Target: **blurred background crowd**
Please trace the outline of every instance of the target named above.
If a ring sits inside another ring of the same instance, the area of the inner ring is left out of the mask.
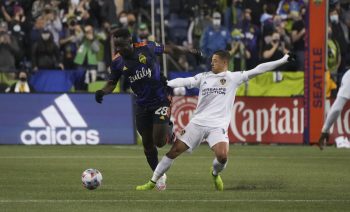
[[[52,70],[73,71],[80,70],[80,75],[75,80],[74,84],[75,90],[87,91],[89,83],[106,79],[113,52],[111,48],[110,33],[121,26],[129,29],[136,43],[144,40],[161,41],[159,8],[160,0],[155,0],[156,11],[155,34],[151,35],[151,0],[145,0],[26,0],[0,0],[0,75],[0,92],[26,92],[33,91],[30,85],[6,85],[6,81],[15,79],[25,83],[29,76],[39,72]],[[288,51],[294,51],[298,60],[293,64],[279,68],[283,71],[304,71],[305,38],[307,34],[307,0],[168,0],[164,0],[165,36],[166,43],[180,45],[201,50],[208,59],[199,63],[191,54],[167,56],[168,69],[172,71],[195,72],[207,70],[210,55],[217,49],[228,49],[232,57],[230,65],[230,70],[234,71],[251,69],[261,62],[271,61],[279,58]],[[328,66],[330,77],[338,83],[342,75],[350,66],[350,5],[348,1],[330,0],[328,36]],[[276,82],[282,80],[277,71],[275,77]]]

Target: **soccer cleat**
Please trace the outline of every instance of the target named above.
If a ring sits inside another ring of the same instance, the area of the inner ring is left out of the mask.
[[[141,191],[152,190],[155,186],[156,184],[154,182],[150,181],[149,180],[146,184],[142,185],[136,187],[136,190]]]
[[[166,182],[167,178],[166,174],[162,174],[164,175],[160,178],[158,180],[156,183],[156,188],[160,191],[164,191],[166,188]]]
[[[221,191],[223,191],[224,187],[224,185],[220,175],[214,175],[211,169],[211,172],[210,172],[212,176],[216,190]]]

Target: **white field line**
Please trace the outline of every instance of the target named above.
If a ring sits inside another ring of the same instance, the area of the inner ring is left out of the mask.
[[[38,156],[32,155],[24,156],[26,155],[18,155],[16,156],[11,155],[7,156],[0,156],[0,159],[91,159],[92,155],[42,155]],[[294,158],[293,156],[287,157],[289,156],[232,156],[232,158],[245,159],[289,159],[293,158],[294,160],[301,159],[346,159],[346,160],[350,159],[350,155],[349,157],[344,157],[322,156],[309,156]],[[145,158],[145,156],[140,153],[140,155],[138,156],[132,156],[110,155],[93,155],[94,160],[95,159],[132,159]],[[213,158],[213,156],[209,156],[183,155],[186,157],[190,157],[194,159],[198,159]]]
[[[219,202],[217,203],[224,202],[228,202],[237,203],[244,202],[279,203],[323,203],[321,202],[328,203],[332,202],[335,203],[350,203],[349,199],[340,200],[342,199],[323,199],[325,200],[319,199],[291,199],[287,200],[281,199],[220,199],[216,200],[210,199],[191,200],[185,199],[164,199],[166,200],[158,199],[148,199],[126,200],[95,200],[97,199],[90,200],[80,199],[74,200],[64,199],[58,200],[52,199],[48,200],[42,199],[34,199],[12,200],[7,200],[1,199],[0,203],[40,203],[130,203],[135,202],[148,203],[152,202],[163,203],[199,203],[214,202],[212,203]]]

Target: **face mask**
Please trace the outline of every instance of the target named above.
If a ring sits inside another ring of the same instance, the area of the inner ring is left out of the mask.
[[[41,35],[42,39],[46,41],[47,40],[49,39],[50,35],[51,34],[45,34],[47,33]]]
[[[22,77],[18,79],[20,79],[20,81],[25,82],[27,81],[27,78],[26,77]]]
[[[128,20],[126,16],[122,17],[119,19],[119,22],[123,25],[127,25],[128,21]]]
[[[331,15],[330,18],[331,22],[334,23],[338,23],[339,21],[339,16],[337,15]]]
[[[221,24],[221,20],[219,19],[214,19],[213,21],[213,25],[216,26],[220,26]]]

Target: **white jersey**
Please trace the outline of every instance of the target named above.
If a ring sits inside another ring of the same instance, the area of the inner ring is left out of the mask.
[[[341,87],[340,87],[338,92],[338,96],[348,99],[350,99],[350,70],[348,70],[344,75],[341,82]]]
[[[231,72],[227,71],[216,74],[212,72],[207,72],[198,74],[194,77],[173,79],[167,82],[168,86],[173,87],[186,87],[191,88],[195,87],[199,88],[199,96],[196,110],[190,122],[205,127],[219,127],[225,130],[228,128],[232,114],[233,105],[237,88],[242,84],[255,76],[276,68],[288,62],[289,55],[286,54],[284,57],[278,60],[265,63],[259,65],[253,69],[245,72]]]
[[[199,88],[199,93],[197,107],[191,120],[189,121],[201,126],[214,127],[219,127],[227,130],[231,120],[232,114],[233,105],[237,88],[244,82],[248,80],[248,76],[243,72],[232,72],[226,71],[218,74],[214,74],[213,72],[206,72],[198,74],[194,77],[190,87],[195,87]]]

